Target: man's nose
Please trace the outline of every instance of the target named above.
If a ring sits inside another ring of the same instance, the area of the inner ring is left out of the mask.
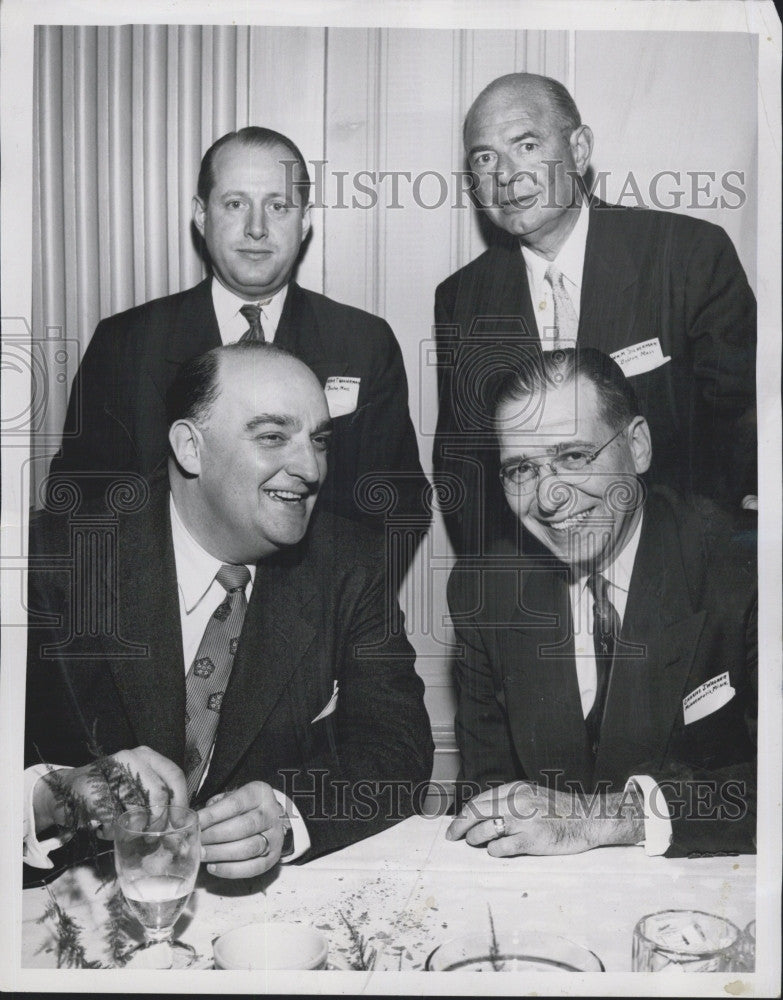
[[[553,473],[548,466],[542,466],[539,471],[536,492],[539,511],[543,516],[550,516],[565,508],[572,506],[575,500],[575,491],[573,487]]]
[[[322,468],[325,463],[320,460],[323,453],[316,450],[312,442],[307,441],[293,447],[286,464],[286,471],[291,475],[309,484],[317,484],[321,478]]]
[[[254,239],[260,239],[267,235],[267,225],[266,214],[262,205],[252,205],[246,219],[246,234]]]

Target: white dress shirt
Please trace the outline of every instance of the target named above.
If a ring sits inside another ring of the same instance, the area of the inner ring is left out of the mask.
[[[580,303],[586,244],[589,221],[589,208],[582,202],[576,224],[555,258],[551,261],[539,255],[525,244],[521,245],[538,333],[544,350],[553,349],[555,344],[555,327],[554,304],[551,286],[544,276],[551,263],[563,273],[565,287],[570,297],[578,320],[580,312]]]
[[[182,521],[170,494],[169,507],[177,580],[183,652],[183,669],[186,674],[196,654],[208,622],[216,609],[226,597],[226,591],[215,577],[223,563],[205,550],[190,533]],[[41,764],[28,768],[25,773],[26,807],[24,821],[24,843],[23,860],[34,867],[52,868],[49,853],[64,843],[67,838],[54,837],[42,842],[36,839],[33,800],[35,785],[39,779],[58,765]],[[282,861],[293,861],[310,848],[310,840],[304,821],[292,801],[282,793],[276,791],[275,795],[283,801],[284,808],[291,821],[294,835],[294,852]],[[245,589],[246,600],[249,600],[256,573],[256,565],[248,564],[250,579]],[[208,772],[214,743],[202,779],[202,785]]]
[[[587,585],[587,574],[569,585],[574,634],[576,671],[583,715],[586,719],[595,700],[597,685],[597,675],[593,635],[593,597]],[[644,806],[645,839],[644,844],[646,855],[655,856],[665,853],[672,840],[672,828],[670,819],[660,815],[661,803],[665,802],[654,779],[647,775],[633,775],[627,780],[626,790],[630,784],[641,794]],[[628,542],[612,562],[602,570],[601,574],[609,583],[608,595],[617,612],[621,626],[624,619],[631,579],[639,543],[644,514],[643,513]],[[656,810],[650,807],[653,800],[656,804]],[[639,669],[645,669],[640,663]]]
[[[248,320],[241,312],[241,307],[255,303],[242,299],[233,293],[213,277],[211,289],[213,304],[220,332],[221,340],[224,345],[238,341],[249,328]],[[275,337],[287,295],[288,286],[284,285],[267,302],[263,298],[255,302],[261,307],[261,321],[266,342],[273,342]]]

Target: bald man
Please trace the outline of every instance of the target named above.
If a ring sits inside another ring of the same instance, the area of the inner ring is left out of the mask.
[[[630,379],[649,422],[654,446],[652,475],[657,483],[708,496],[729,508],[752,504],[756,488],[755,356],[756,302],[731,241],[720,227],[677,213],[608,205],[591,196],[584,181],[592,155],[593,137],[566,88],[551,78],[521,73],[495,79],[474,101],[464,123],[464,143],[478,205],[493,225],[497,240],[485,253],[446,279],[436,290],[435,311],[439,366],[439,413],[433,464],[439,478],[459,481],[463,498],[446,517],[451,541],[460,554],[475,554],[515,527],[502,497],[493,429],[486,424],[481,388],[490,372],[516,364],[525,353],[571,346],[594,347],[612,356]]]

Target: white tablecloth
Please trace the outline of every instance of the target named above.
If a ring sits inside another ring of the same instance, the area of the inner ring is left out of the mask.
[[[598,954],[608,972],[629,970],[633,927],[642,915],[670,908],[693,908],[725,916],[742,928],[755,916],[755,857],[749,856],[696,859],[647,858],[640,847],[603,848],[579,855],[543,858],[525,857],[496,859],[462,841],[450,842],[443,837],[449,819],[414,817],[372,838],[304,865],[284,865],[268,875],[251,880],[223,881],[203,873],[185,914],[177,925],[177,936],[193,945],[204,959],[211,957],[211,940],[227,929],[251,922],[290,920],[316,925],[328,936],[331,955],[337,963],[349,963],[356,958],[343,917],[378,951],[376,970],[421,970],[430,951],[439,943],[466,932],[489,927],[488,906],[498,931],[515,926],[564,935]],[[66,873],[51,885],[54,895],[83,925],[88,958],[105,959],[105,895],[90,868],[82,867]],[[24,890],[22,968],[51,968],[56,964],[50,927],[38,922],[49,898],[44,888]]]

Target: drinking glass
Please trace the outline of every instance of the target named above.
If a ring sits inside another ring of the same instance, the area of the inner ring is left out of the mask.
[[[474,932],[443,943],[430,954],[425,965],[425,971],[485,972],[490,971],[521,972],[604,972],[604,965],[594,953],[568,939],[549,933],[511,929],[501,932],[496,936],[487,932]]]
[[[114,823],[115,868],[121,890],[130,909],[144,928],[145,942],[132,950],[130,956],[164,944],[170,957],[170,967],[187,968],[196,956],[192,947],[172,938],[173,927],[188,901],[194,887],[200,864],[200,842],[198,818],[194,811],[185,807],[169,806],[155,816],[146,807],[135,807],[122,814]]]
[[[690,973],[738,971],[740,958],[740,931],[733,923],[721,917],[700,911],[684,910],[669,910],[643,917],[637,924],[633,936],[632,969],[636,972],[667,972]]]

